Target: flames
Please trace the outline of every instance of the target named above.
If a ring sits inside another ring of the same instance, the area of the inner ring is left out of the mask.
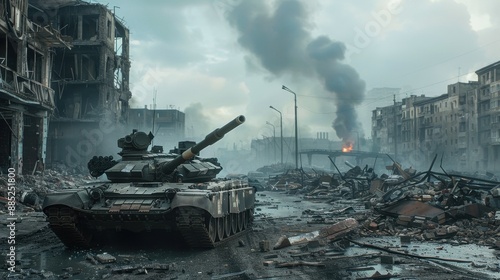
[[[342,152],[346,152],[344,153],[351,152],[353,149],[353,143],[351,142],[345,142],[347,143],[343,143],[342,146]]]

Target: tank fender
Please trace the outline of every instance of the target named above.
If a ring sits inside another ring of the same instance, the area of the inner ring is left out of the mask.
[[[72,191],[53,193],[46,196],[43,202],[42,207],[44,209],[51,206],[56,205],[64,205],[72,208],[79,209],[85,209],[90,206],[91,200],[86,190],[80,190],[76,191]]]
[[[229,198],[230,194],[229,191],[225,191],[213,192],[201,190],[191,191],[185,191],[177,192],[174,198],[171,203],[171,208],[174,209],[178,207],[193,207],[200,208],[208,212],[214,217],[223,217],[229,213]]]
[[[229,212],[232,213],[238,213],[254,207],[255,192],[254,188],[250,187],[248,188],[242,188],[238,189],[230,190],[230,198],[229,196],[230,204]]]

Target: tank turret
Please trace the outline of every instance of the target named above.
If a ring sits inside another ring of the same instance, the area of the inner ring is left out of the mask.
[[[195,158],[198,153],[208,146],[213,144],[223,138],[225,134],[237,127],[245,121],[245,117],[241,115],[220,128],[216,129],[205,137],[205,139],[184,151],[179,155],[166,154],[146,151],[154,136],[150,133],[148,134],[134,130],[132,134],[126,136],[118,140],[118,147],[123,148],[119,154],[123,158],[118,162],[107,162],[108,166],[99,162],[93,163],[89,162],[89,170],[91,165],[101,167],[97,170],[90,170],[92,174],[102,174],[102,166],[109,168],[104,171],[110,181],[117,182],[157,181],[168,182],[194,182],[207,181],[215,177],[223,168],[212,160],[203,161],[205,160]],[[188,161],[190,166],[180,166]],[[154,150],[158,151],[160,149],[156,148]]]

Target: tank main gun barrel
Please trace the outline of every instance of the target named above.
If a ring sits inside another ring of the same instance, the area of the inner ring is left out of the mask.
[[[213,144],[223,138],[225,134],[229,132],[238,126],[245,122],[245,118],[242,114],[233,120],[222,127],[216,129],[205,137],[205,139],[193,146],[171,161],[164,164],[160,167],[160,172],[166,175],[171,173],[181,164],[187,160],[193,157],[206,147]]]

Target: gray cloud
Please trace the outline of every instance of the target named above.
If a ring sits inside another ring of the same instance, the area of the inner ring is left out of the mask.
[[[333,41],[326,36],[320,36],[313,39],[307,28],[308,24],[308,15],[300,2],[293,0],[275,2],[276,6],[273,11],[262,1],[245,1],[233,8],[228,14],[228,22],[239,31],[239,44],[252,53],[257,61],[267,70],[277,76],[285,74],[301,74],[305,76],[313,75],[323,83],[325,89],[334,94],[336,102],[336,118],[332,125],[336,132],[338,137],[347,140],[352,140],[351,132],[360,129],[355,107],[363,101],[365,89],[365,83],[351,66],[341,63],[344,58],[346,47],[342,42]]]
[[[251,52],[262,66],[275,75],[280,75],[289,71],[305,74],[309,72],[304,51],[306,45],[310,39],[309,33],[306,29],[308,15],[301,3],[294,1],[280,1],[273,13],[270,13],[268,4],[264,1],[243,1],[238,5],[233,7],[227,15],[228,21],[240,32],[238,40],[239,44]]]

